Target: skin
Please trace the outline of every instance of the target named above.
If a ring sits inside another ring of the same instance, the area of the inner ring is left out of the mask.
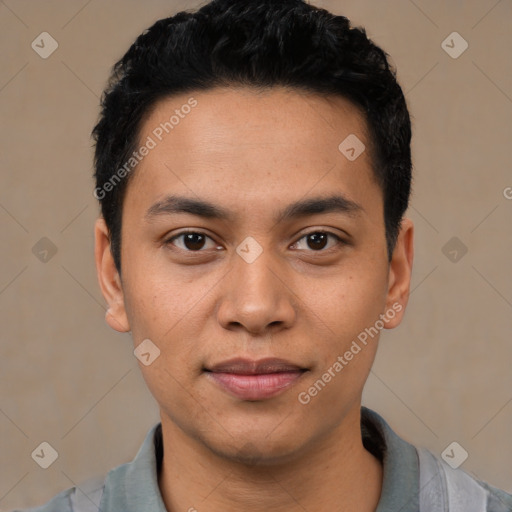
[[[365,121],[356,107],[343,98],[321,96],[280,88],[261,93],[247,88],[226,88],[163,99],[141,126],[140,142],[193,96],[199,104],[139,163],[125,196],[122,223],[122,278],[116,270],[110,250],[108,230],[102,218],[95,223],[96,261],[100,286],[108,305],[106,320],[114,330],[133,333],[134,347],[148,338],[162,351],[149,367],[138,362],[148,387],[159,404],[164,443],[164,459],[159,484],[167,510],[250,511],[375,511],[382,487],[382,464],[363,447],[360,428],[361,395],[377,350],[377,335],[306,405],[299,402],[298,394],[309,389],[349,348],[358,335],[398,303],[402,308],[384,327],[393,328],[400,324],[408,301],[413,257],[413,223],[404,218],[391,263],[387,259],[382,192],[374,179],[369,149],[350,162],[337,148],[349,134],[354,134],[369,147]],[[295,384],[274,398],[256,401],[241,400],[228,394],[208,378],[202,368],[238,356],[253,359],[276,356],[308,369]],[[207,200],[232,212],[233,220],[206,219],[192,214],[161,214],[149,221],[145,216],[149,208],[169,194]],[[290,204],[301,199],[329,197],[337,193],[362,206],[358,213],[323,212],[278,222],[275,216]],[[235,250],[250,235],[264,251],[253,263],[246,262]],[[333,237],[321,248],[304,235],[327,230],[347,242],[342,244]],[[208,235],[203,242],[186,245],[184,237],[168,240],[187,229]]]

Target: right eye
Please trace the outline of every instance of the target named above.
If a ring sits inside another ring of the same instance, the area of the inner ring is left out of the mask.
[[[201,252],[208,240],[212,241],[212,249],[219,246],[207,235],[205,233],[193,231],[186,231],[173,236],[165,241],[165,245],[172,245],[179,248],[180,250],[188,252]],[[175,241],[179,241],[179,243],[175,243]]]

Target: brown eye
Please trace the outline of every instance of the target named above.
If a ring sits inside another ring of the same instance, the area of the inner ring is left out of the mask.
[[[320,252],[324,250],[328,245],[330,238],[335,240],[335,243],[331,245],[328,249],[335,247],[337,245],[345,243],[341,238],[333,233],[324,231],[316,231],[305,235],[298,241],[293,245],[300,250],[311,250],[316,252]],[[306,240],[306,247],[299,247],[302,240]]]
[[[217,246],[212,239],[203,233],[199,232],[184,232],[170,238],[166,243],[168,245],[173,245],[185,251],[192,252],[201,252],[202,249],[204,249],[208,241],[211,241],[211,248]],[[175,243],[175,241],[179,241],[179,243]]]
[[[307,242],[309,247],[314,250],[320,250],[324,248],[327,244],[328,239],[328,235],[325,233],[314,233],[307,236]]]

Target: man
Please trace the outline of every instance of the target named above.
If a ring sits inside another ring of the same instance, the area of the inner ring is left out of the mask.
[[[405,217],[411,185],[410,121],[405,99],[382,50],[369,41],[363,30],[350,27],[348,20],[296,0],[220,0],[209,3],[195,13],[183,13],[157,22],[140,36],[116,66],[103,99],[101,117],[95,129],[96,197],[100,200],[102,215],[95,225],[97,277],[108,306],[106,320],[115,331],[131,332],[143,375],[160,408],[161,423],[151,429],[134,461],[111,470],[105,479],[65,491],[36,511],[100,510],[104,512],[251,511],[373,511],[512,511],[512,496],[475,479],[399,438],[379,415],[361,406],[362,392],[376,353],[380,331],[396,327],[402,320],[408,300],[413,259],[413,223]]]

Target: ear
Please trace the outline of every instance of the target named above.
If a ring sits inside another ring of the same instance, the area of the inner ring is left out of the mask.
[[[108,305],[107,312],[105,318],[110,327],[119,332],[129,332],[130,328],[125,308],[121,279],[116,267],[114,261],[111,251],[110,238],[110,234],[104,219],[101,217],[95,222],[95,260],[98,279],[102,293]]]
[[[386,303],[386,312],[393,312],[393,317],[389,313],[386,315],[388,319],[385,323],[385,328],[390,329],[397,327],[401,322],[407,305],[409,296],[414,252],[413,241],[414,227],[413,222],[409,219],[403,218],[401,224],[399,233],[390,264],[389,264],[388,287]]]

